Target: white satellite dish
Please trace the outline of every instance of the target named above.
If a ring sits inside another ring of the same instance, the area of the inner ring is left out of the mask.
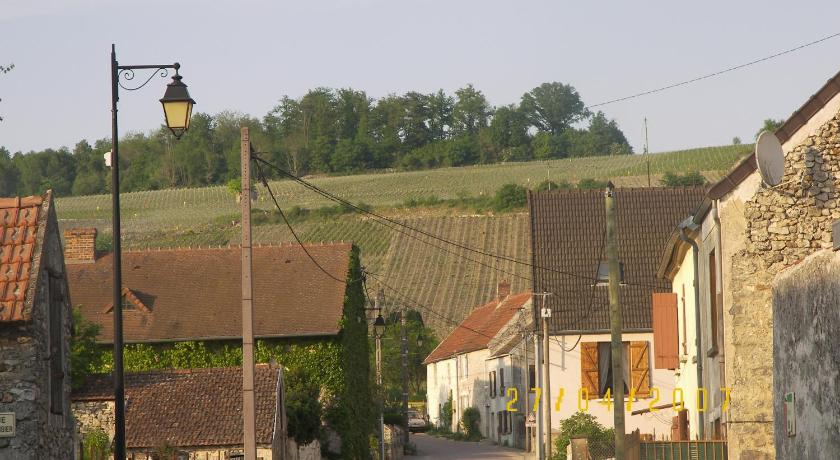
[[[758,169],[764,183],[769,186],[776,186],[780,184],[784,175],[784,155],[781,143],[773,132],[763,131],[759,136],[756,142],[755,155]]]

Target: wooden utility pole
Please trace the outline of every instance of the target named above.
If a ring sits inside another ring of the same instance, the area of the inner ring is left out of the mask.
[[[645,116],[644,120],[645,132],[645,140],[644,155],[646,160],[647,170],[648,187],[651,187],[650,163],[648,144],[648,135],[647,120]]]
[[[409,399],[408,378],[408,350],[407,327],[407,320],[405,310],[400,310],[401,332],[402,377],[402,408],[403,424],[405,429],[403,435],[403,445],[408,447],[409,439],[409,434],[408,403]]]
[[[382,359],[381,338],[381,334],[375,330],[375,340],[376,374],[377,390],[379,397],[379,432],[380,436],[379,441],[379,460],[385,460],[385,456],[384,439],[385,435],[384,426],[384,394],[382,386],[382,376],[381,363]],[[377,293],[374,306],[375,310],[381,315],[381,306],[384,299],[384,292],[381,288]]]
[[[614,405],[615,460],[624,460],[625,427],[624,412],[624,387],[622,329],[622,319],[619,298],[620,267],[618,259],[616,219],[615,215],[614,186],[610,180],[607,185],[605,193],[606,223],[606,249],[609,266],[609,313],[611,332],[612,385]]]
[[[255,415],[254,378],[253,329],[253,302],[251,225],[250,220],[251,204],[250,199],[251,195],[250,176],[251,147],[248,127],[241,127],[241,188],[240,201],[242,214],[241,219],[242,236],[241,247],[242,314],[243,380],[243,410],[244,460],[256,460]]]
[[[542,364],[543,370],[543,387],[542,391],[544,435],[545,451],[545,459],[551,458],[552,454],[551,423],[551,413],[552,409],[551,402],[550,377],[550,339],[549,322],[551,315],[551,309],[546,307],[546,297],[552,293],[547,292],[535,293],[534,296],[542,296],[542,301],[541,316],[542,320],[543,344]]]

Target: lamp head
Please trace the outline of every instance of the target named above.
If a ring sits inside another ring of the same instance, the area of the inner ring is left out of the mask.
[[[176,63],[176,72],[167,88],[163,97],[160,101],[162,103],[165,115],[167,127],[171,130],[174,136],[178,139],[188,130],[192,111],[195,102],[190,96],[186,84],[182,83],[182,78],[178,73],[178,66]]]

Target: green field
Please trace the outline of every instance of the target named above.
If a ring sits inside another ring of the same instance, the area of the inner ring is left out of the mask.
[[[493,194],[501,185],[512,182],[532,187],[544,180],[575,182],[583,178],[611,179],[619,186],[647,186],[647,158],[640,155],[488,165],[406,172],[386,172],[350,176],[309,178],[314,184],[351,202],[371,204],[378,211],[437,235],[491,252],[523,260],[528,260],[527,215],[521,212],[496,215],[469,215],[456,209],[403,209],[399,206],[408,199],[434,196],[444,199]],[[364,216],[344,215],[326,219],[308,218],[295,223],[296,232],[307,242],[354,241],[362,250],[363,265],[405,294],[451,319],[446,320],[430,314],[423,315],[439,332],[445,333],[474,306],[491,298],[498,279],[508,279],[516,290],[528,289],[528,268],[448,247],[452,254],[382,226]],[[124,249],[211,246],[236,244],[239,238],[238,205],[233,195],[224,187],[201,188],[138,192],[121,194]],[[701,171],[711,182],[717,180],[753,147],[744,145],[698,149],[648,155],[654,186],[663,172]],[[110,195],[57,198],[56,207],[62,228],[94,226],[107,233],[110,226]],[[282,206],[314,208],[335,204],[289,180],[270,184]],[[268,244],[289,241],[293,238],[284,224],[255,225],[253,232],[255,244]],[[274,206],[261,186],[255,208],[270,209]]]

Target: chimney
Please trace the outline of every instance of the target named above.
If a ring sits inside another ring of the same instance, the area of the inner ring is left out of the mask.
[[[499,300],[503,299],[510,295],[510,291],[511,287],[510,283],[506,280],[503,280],[498,283],[497,290],[497,295]]]
[[[64,256],[66,264],[85,263],[90,263],[94,262],[96,258],[95,243],[97,232],[97,228],[75,228],[64,231],[65,243]]]

